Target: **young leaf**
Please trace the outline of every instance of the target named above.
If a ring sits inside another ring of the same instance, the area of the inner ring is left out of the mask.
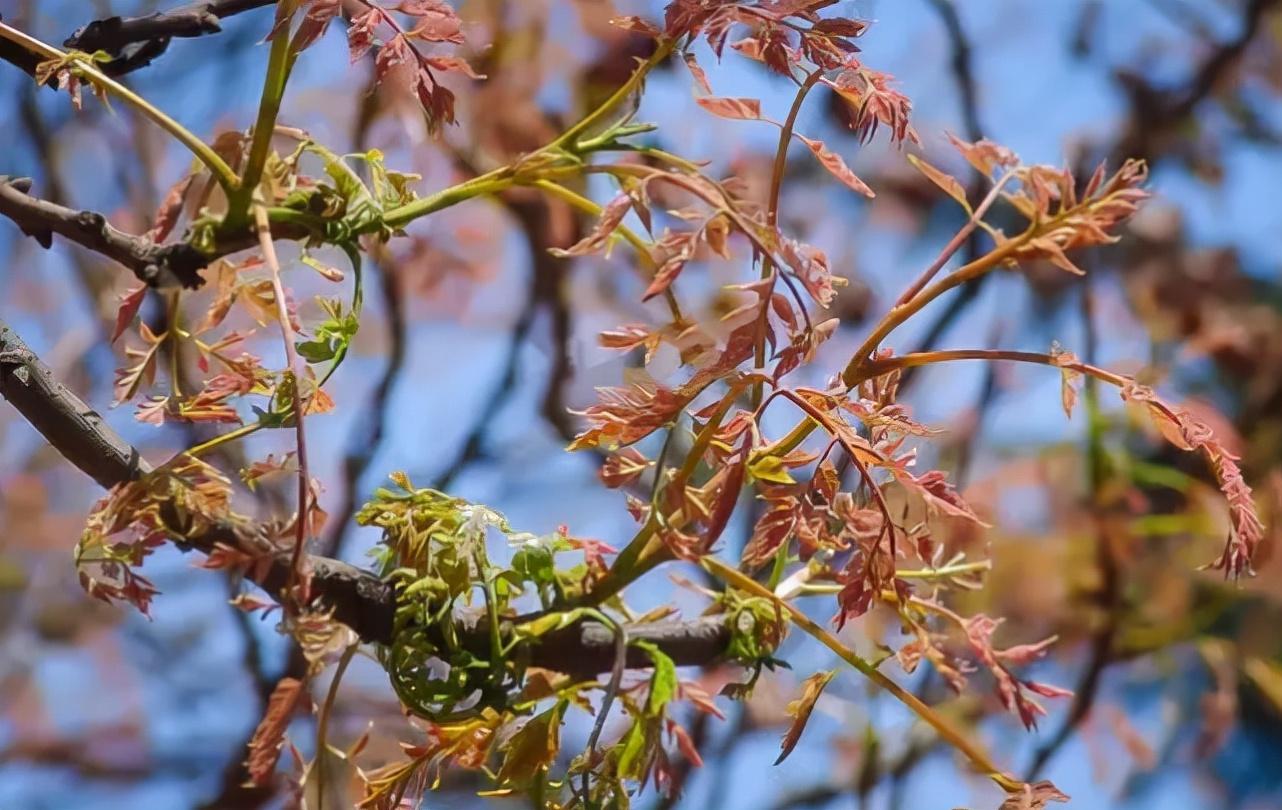
[[[696,97],[696,103],[701,107],[709,112],[722,118],[742,120],[757,120],[761,117],[760,101],[756,99],[746,98],[714,97]]]
[[[808,677],[803,684],[801,696],[788,704],[786,711],[794,719],[781,742],[781,752],[774,764],[779,765],[791,754],[800,738],[818,700],[824,689],[835,676],[836,670],[816,673]]]
[[[713,92],[705,72],[698,63],[694,54],[690,52],[685,52],[683,56],[686,65],[700,90],[707,95],[711,96]]]
[[[127,291],[120,296],[121,304],[117,312],[115,324],[111,339],[111,343],[115,343],[132,322],[145,299],[147,288],[145,284]]]
[[[564,702],[558,702],[553,707],[530,719],[504,745],[505,755],[496,780],[502,784],[523,784],[536,777],[541,769],[553,762],[559,750],[559,735]]]
[[[278,682],[269,699],[267,709],[249,744],[249,753],[246,765],[252,783],[261,786],[269,783],[276,766],[284,740],[284,734],[305,693],[302,682],[295,678],[285,677]]]
[[[605,246],[609,239],[633,205],[633,198],[625,191],[614,197],[602,210],[601,214],[591,233],[568,249],[553,248],[549,252],[558,257],[570,257],[590,255],[598,251]]]
[[[915,155],[907,154],[908,161],[932,182],[956,201],[970,214],[971,210],[965,191],[960,182],[950,175],[938,169]]]
[[[797,134],[798,138],[808,147],[824,167],[834,176],[851,189],[870,198],[875,197],[875,193],[853,172],[839,155],[828,149],[822,141],[816,140]]]

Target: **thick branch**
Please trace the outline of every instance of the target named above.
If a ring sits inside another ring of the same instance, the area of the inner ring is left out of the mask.
[[[207,0],[188,4],[172,9],[135,17],[116,16],[91,22],[79,29],[63,43],[66,47],[88,52],[105,51],[114,58],[102,68],[111,75],[120,75],[144,67],[165,52],[172,38],[193,38],[221,32],[220,20],[239,13],[274,4],[275,0]]]
[[[69,461],[105,488],[134,478],[150,468],[136,450],[105,424],[101,416],[55,379],[50,371],[7,324],[0,320],[0,393]]]
[[[92,409],[65,387],[9,327],[0,320],[0,393],[67,459],[105,488],[132,480],[150,468],[137,451],[110,428]],[[382,643],[390,641],[395,605],[393,588],[372,573],[331,558],[311,556],[312,589],[339,620],[353,629],[364,641]],[[613,631],[595,622],[584,622],[547,634],[528,648],[528,664],[586,676],[609,670],[614,657]],[[720,617],[707,617],[688,622],[665,622],[628,627],[629,639],[653,641],[679,665],[701,665],[720,659],[729,641],[729,631]],[[243,528],[227,522],[201,534],[172,538],[180,547],[210,553],[220,544],[253,552],[246,544]],[[249,576],[274,598],[286,589],[291,569],[287,551],[261,569],[249,572]],[[488,628],[463,626],[457,631],[464,644],[482,654],[489,648]],[[652,664],[641,649],[630,650],[628,667],[644,667]],[[166,524],[182,525],[178,515],[165,515]]]
[[[34,238],[45,248],[51,247],[53,234],[57,234],[75,243],[106,256],[127,267],[141,280],[151,286],[170,286],[177,283],[189,288],[199,287],[203,282],[198,272],[210,261],[208,256],[186,243],[159,245],[148,239],[125,233],[110,225],[103,214],[91,211],[76,210],[30,196],[31,180],[0,175],[0,213],[15,222],[23,233]]]

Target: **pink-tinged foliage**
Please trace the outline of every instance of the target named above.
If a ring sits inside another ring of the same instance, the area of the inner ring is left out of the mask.
[[[1029,696],[1029,692],[1043,697],[1054,698],[1072,696],[1072,691],[1015,676],[1009,669],[1010,665],[1022,666],[1041,658],[1054,639],[1047,639],[1036,644],[1013,647],[1005,650],[998,650],[992,646],[992,636],[1001,622],[981,614],[968,619],[965,623],[967,639],[977,660],[994,678],[997,694],[1005,708],[1016,713],[1025,727],[1031,729],[1036,727],[1038,717],[1046,715],[1045,709],[1039,702]]]
[[[852,171],[841,156],[831,150],[821,141],[797,135],[826,169],[835,177],[850,189],[869,198],[876,196],[872,189]]]
[[[756,99],[744,98],[712,97],[696,97],[696,103],[705,110],[715,115],[723,118],[745,120],[755,120],[761,117],[760,101]]]
[[[277,683],[268,700],[266,711],[251,739],[246,767],[252,783],[256,785],[266,785],[271,781],[282,748],[285,743],[285,733],[290,722],[306,696],[302,682],[295,678],[285,677]]]
[[[144,284],[137,287],[132,288],[120,296],[121,303],[117,311],[115,323],[110,342],[115,343],[132,323],[146,297],[147,288]]]
[[[1213,470],[1229,508],[1230,526],[1224,549],[1219,557],[1206,566],[1211,569],[1222,570],[1227,578],[1253,573],[1251,562],[1264,536],[1264,527],[1256,508],[1252,490],[1243,477],[1235,455],[1227,450],[1215,437],[1209,426],[1185,410],[1174,408],[1161,400],[1152,389],[1132,382],[1122,389],[1121,394],[1126,401],[1143,404],[1164,437],[1175,446],[1188,451],[1201,451]]]
[[[1007,797],[997,810],[1043,810],[1050,802],[1061,803],[1069,803],[1070,797],[1061,791],[1053,784],[1045,779],[1034,783],[1024,783]]]

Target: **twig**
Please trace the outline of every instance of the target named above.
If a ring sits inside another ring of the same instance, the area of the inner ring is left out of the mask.
[[[46,60],[56,60],[78,77],[93,85],[96,90],[116,96],[133,107],[183,145],[206,166],[214,177],[224,189],[231,190],[239,182],[236,174],[217,151],[171,117],[130,88],[103,73],[87,56],[65,53],[0,21],[0,37]]]
[[[52,373],[5,322],[0,321],[0,394],[7,400],[74,465],[89,475],[101,486],[108,487],[130,480],[150,470],[150,466],[139,456],[137,451],[107,426],[100,415],[54,378]]]
[[[582,782],[583,802],[585,808],[591,805],[590,792],[590,775],[595,759],[597,745],[604,728],[609,711],[618,693],[627,661],[628,637],[624,627],[598,611],[594,611],[599,619],[608,622],[614,635],[615,655],[610,678],[606,686],[601,705],[585,747],[585,764]]]
[[[280,275],[280,268],[265,208],[261,205],[254,205],[254,215],[261,248],[271,275],[272,288],[287,361],[287,376],[293,379],[293,399],[298,469],[298,499],[295,544],[291,555],[289,589],[293,599],[293,587],[304,572],[300,568],[308,535],[310,482],[305,427],[305,419],[308,397],[303,388],[304,376],[295,345],[295,335],[291,322],[287,299]],[[305,578],[303,592],[308,591]]]
[[[386,436],[386,430],[391,414],[391,395],[404,369],[407,352],[407,333],[404,309],[396,277],[389,262],[380,262],[378,269],[389,343],[386,365],[365,407],[368,419],[358,421],[348,440],[348,450],[343,462],[345,499],[343,505],[334,514],[334,527],[319,549],[327,556],[340,556],[349,524],[363,495],[360,486]]]

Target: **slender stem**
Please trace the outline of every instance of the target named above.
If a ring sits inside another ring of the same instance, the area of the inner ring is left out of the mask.
[[[766,211],[767,225],[772,228],[777,226],[779,203],[786,165],[787,153],[792,140],[795,125],[804,101],[810,91],[823,76],[823,70],[815,69],[800,86],[781,129],[772,171]],[[758,334],[754,348],[754,369],[761,369],[765,366],[766,338],[766,323],[770,309],[767,297],[763,302],[759,316]],[[769,278],[775,270],[774,262],[769,253],[762,255],[761,279]],[[756,382],[752,388],[750,403],[754,409],[761,404],[764,389],[762,383]]]
[[[702,171],[701,165],[659,148],[646,146],[629,147],[629,151],[633,151],[639,154],[647,156],[657,160],[669,163],[687,172],[694,174]]]
[[[498,598],[493,577],[487,571],[487,566],[483,547],[481,547],[475,556],[475,563],[482,577],[487,619],[489,625],[490,663],[490,681],[497,686],[501,684],[504,676],[502,631],[500,625],[498,609]]]
[[[346,670],[360,644],[351,644],[342,654],[338,662],[318,718],[317,725],[315,761],[316,761],[316,806],[323,809],[326,805],[323,800],[326,779],[324,764],[327,760],[328,750],[327,736],[330,717],[336,700],[339,687]]]
[[[935,260],[904,292],[896,302],[896,306],[905,304],[918,294],[932,280],[948,261],[964,244],[981,222],[983,217],[999,197],[1000,191],[1013,176],[1013,172],[1007,172],[998,181],[971,215],[967,222],[945,246]]]
[[[181,315],[181,289],[175,289],[167,295],[166,305],[168,328],[166,332],[166,341],[168,342],[169,356],[170,391],[172,396],[177,400],[183,396],[181,388],[181,351],[182,341],[180,336],[182,332],[179,322]]]
[[[786,166],[787,153],[792,140],[794,128],[803,103],[808,94],[822,78],[823,71],[817,69],[801,84],[781,129],[780,135],[773,166],[766,213],[768,226],[777,225],[780,194]]]
[[[401,228],[418,218],[444,209],[473,198],[496,193],[514,185],[514,179],[507,175],[512,172],[512,167],[506,166],[455,185],[388,211],[383,218],[384,224],[394,229]]]
[[[932,580],[949,578],[992,570],[992,560],[982,560],[966,563],[960,563],[933,568],[897,571],[895,577],[902,579]]]
[[[960,360],[1012,361],[1060,367],[1060,363],[1050,354],[1030,352],[990,349],[972,349],[923,352],[890,357],[871,362],[865,368],[865,377],[879,376],[895,369],[915,367]],[[1128,382],[1127,377],[1081,362],[1061,366],[1118,387],[1124,387]]]
[[[184,453],[190,456],[199,456],[229,442],[234,441],[252,434],[263,428],[263,422],[254,422],[228,432],[220,434],[206,441],[187,449]]]
[[[538,179],[531,184],[565,201],[579,210],[594,216],[601,216],[602,206],[564,186],[545,179]],[[658,269],[651,250],[651,245],[626,226],[621,225],[616,228],[616,232],[633,247],[644,268],[653,274]],[[675,321],[680,323],[684,320],[679,304],[671,288],[664,290],[664,298]]]
[[[579,210],[590,215],[599,216],[602,212],[602,207],[593,201],[562,185],[540,178],[530,184],[568,203]],[[641,263],[646,269],[652,271],[656,269],[656,264],[648,243],[628,227],[620,224],[615,231],[634,248]]]
[[[254,205],[254,212],[260,245],[271,274],[272,286],[288,367],[286,375],[293,378],[297,459],[299,468],[298,501],[295,544],[291,558],[289,590],[296,584],[303,550],[307,539],[309,491],[310,487],[304,415],[306,408],[306,398],[302,389],[303,376],[295,345],[295,336],[288,311],[286,295],[280,277],[280,268],[270,231],[270,225],[266,209],[260,205]]]
[[[983,275],[1012,257],[1025,243],[1027,235],[1010,240],[977,260],[963,266],[951,274],[927,287],[909,301],[895,306],[889,311],[855,352],[842,374],[842,382],[852,388],[869,375],[861,373],[873,353],[887,335],[933,300],[946,292]]]
[[[226,219],[233,225],[244,221],[255,190],[260,180],[269,155],[276,122],[292,66],[293,56],[290,52],[290,39],[288,30],[277,31],[272,41],[265,80],[256,121],[254,126],[249,154],[240,183],[230,202]]]
[[[993,568],[990,560],[979,561],[949,565],[934,568],[896,571],[895,579],[920,580],[925,581],[947,579],[959,576],[989,571]],[[845,587],[837,583],[822,582],[811,584],[805,584],[798,591],[800,595],[825,595],[838,593]]]
[[[601,705],[585,748],[586,758],[582,782],[584,808],[590,804],[590,774],[595,758],[596,748],[604,728],[608,713],[617,695],[626,666],[627,650],[627,640],[626,629],[611,617],[597,610],[591,610],[588,614],[612,630],[615,642],[615,655],[610,678],[606,686]]]
[[[1006,791],[1020,788],[1023,784],[996,765],[986,752],[936,711],[843,644],[834,636],[789,602],[780,598],[756,581],[711,556],[702,558],[701,564],[708,571],[738,589],[769,600],[788,613],[791,621],[821,643],[870,680],[899,700],[967,758],[979,772],[986,775]]]
[[[126,86],[102,73],[86,60],[76,59],[68,68],[96,86],[100,86],[137,109],[190,150],[209,170],[225,191],[231,192],[239,183],[237,175],[223,159],[207,144],[172,118]],[[32,52],[53,60],[67,60],[69,54],[15,29],[0,21],[0,37],[15,43]]]
[[[427,197],[411,202],[387,212],[383,218],[383,223],[392,228],[401,228],[418,218],[475,197],[498,192],[514,184],[514,176],[520,168],[519,163],[501,167]],[[560,153],[571,147],[582,134],[601,121],[643,83],[645,76],[675,49],[675,40],[660,43],[654,54],[635,71],[619,89],[594,110],[551,142],[525,158],[522,162],[531,164],[536,156]]]
[[[551,142],[542,151],[551,151],[572,145],[586,132],[602,121],[618,106],[639,90],[649,72],[670,55],[675,48],[676,40],[666,39],[659,42],[653,54],[633,72],[629,79],[598,107]]]

